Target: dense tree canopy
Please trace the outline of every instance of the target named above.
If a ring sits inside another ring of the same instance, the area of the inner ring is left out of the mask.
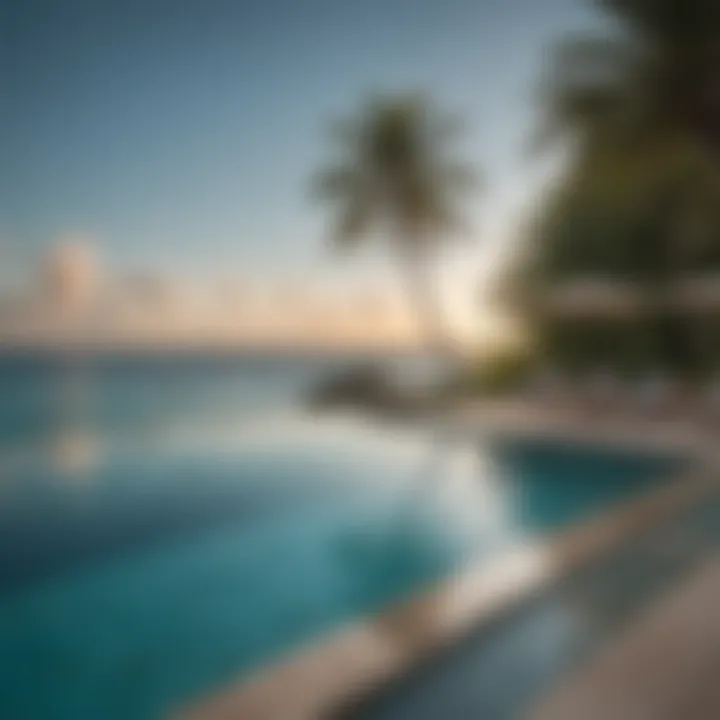
[[[690,351],[678,354],[675,347],[689,348],[687,326],[695,321],[669,308],[670,290],[687,277],[720,272],[720,4],[714,0],[596,0],[612,21],[605,36],[571,38],[559,44],[542,81],[543,121],[537,138],[541,148],[562,144],[570,157],[560,181],[552,188],[529,227],[508,287],[509,295],[540,327],[546,343],[551,335],[556,347],[582,343],[596,359],[603,356],[599,328],[585,332],[590,325],[559,328],[538,319],[538,294],[577,278],[591,277],[631,283],[655,301],[655,307],[641,323],[653,340],[642,343],[644,355],[661,352],[675,364],[689,362]],[[614,346],[606,337],[604,347]],[[626,336],[638,335],[632,328]]]
[[[531,280],[543,284],[578,275],[606,275],[652,284],[673,279],[680,272],[696,272],[720,265],[720,4],[709,0],[598,0],[614,19],[614,32],[606,36],[576,38],[560,43],[543,81],[543,124],[539,139],[546,144],[561,142],[570,150],[567,170],[532,222],[521,261],[526,266],[514,281],[530,286]]]

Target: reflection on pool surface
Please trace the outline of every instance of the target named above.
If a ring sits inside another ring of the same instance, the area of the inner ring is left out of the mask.
[[[284,409],[281,404],[241,406],[233,415],[222,390],[241,399],[248,369],[219,377],[206,373],[209,397],[202,392],[202,378],[192,374],[194,416],[174,394],[165,410],[131,411],[133,403],[160,403],[160,398],[125,397],[126,424],[93,416],[90,423],[60,423],[61,433],[27,432],[13,443],[34,451],[18,453],[6,465],[0,488],[0,717],[15,718],[150,718],[219,686],[350,619],[370,614],[445,577],[470,557],[493,556],[541,534],[598,513],[665,476],[673,464],[666,460],[543,444],[470,442],[464,439],[433,440],[429,432],[382,428],[356,419],[324,419]],[[94,390],[117,392],[118,378],[104,375]],[[271,371],[261,377],[269,386],[275,379]],[[254,375],[251,384],[256,394],[262,384]]]

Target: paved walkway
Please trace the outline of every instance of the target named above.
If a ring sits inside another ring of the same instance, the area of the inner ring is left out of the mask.
[[[531,715],[532,720],[697,720],[717,720],[720,716],[720,556],[703,564],[689,580],[646,612],[634,627],[573,676],[569,677],[543,701]]]

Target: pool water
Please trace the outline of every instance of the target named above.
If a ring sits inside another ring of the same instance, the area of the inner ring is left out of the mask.
[[[0,375],[11,399],[0,412],[0,440],[5,460],[0,478],[0,717],[14,720],[155,718],[220,687],[353,619],[368,615],[430,586],[469,561],[492,557],[540,535],[598,514],[670,475],[675,461],[567,446],[433,437],[427,430],[389,428],[360,418],[314,416],[298,407],[296,390],[309,380],[309,368],[286,361],[260,365],[161,367],[106,365],[69,379],[58,367],[15,367]]]

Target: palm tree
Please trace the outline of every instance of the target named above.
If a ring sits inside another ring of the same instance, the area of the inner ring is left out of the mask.
[[[457,118],[442,113],[427,97],[417,94],[373,97],[352,117],[333,126],[333,138],[339,154],[334,163],[320,172],[315,183],[315,189],[320,198],[333,202],[338,213],[333,241],[341,250],[352,250],[377,231],[381,232],[407,277],[409,290],[423,322],[429,344],[436,350],[450,350],[451,339],[441,313],[436,283],[432,271],[436,253],[452,232],[464,228],[456,204],[459,194],[473,186],[475,178],[470,168],[456,159],[450,152],[450,144],[462,127]]]
[[[605,272],[641,283],[661,315],[671,286],[682,274],[705,270],[708,258],[717,255],[720,225],[720,4],[709,0],[595,0],[612,22],[604,35],[574,38],[559,44],[542,85],[544,116],[538,139],[542,146],[559,140],[572,150],[566,174],[533,226],[530,248],[514,281],[516,288],[529,285],[528,276],[542,287],[575,274]]]
[[[571,172],[574,180],[598,177],[597,167],[615,164],[634,185],[627,195],[638,200],[638,206],[655,205],[666,217],[666,230],[672,235],[670,261],[673,266],[709,238],[701,236],[718,202],[720,179],[720,4],[710,0],[595,0],[613,19],[615,32],[603,37],[573,39],[560,45],[543,86],[546,110],[541,139],[564,139],[574,145],[577,161]],[[638,166],[646,171],[638,175]]]
[[[575,150],[574,160],[565,179],[564,207],[578,209],[566,190],[577,196],[579,188],[594,195],[600,206],[613,194],[611,213],[623,212],[629,221],[655,224],[655,252],[665,256],[665,274],[697,260],[717,236],[720,195],[720,4],[709,0],[595,0],[615,21],[610,35],[572,39],[559,45],[542,87],[546,107],[539,141],[563,140]]]
[[[650,147],[669,137],[691,140],[720,160],[720,6],[712,0],[595,0],[611,17],[615,31],[611,35],[574,39],[559,45],[544,88],[549,102],[545,130],[551,135],[573,136],[586,149],[610,150],[622,145],[624,149],[640,146]]]

